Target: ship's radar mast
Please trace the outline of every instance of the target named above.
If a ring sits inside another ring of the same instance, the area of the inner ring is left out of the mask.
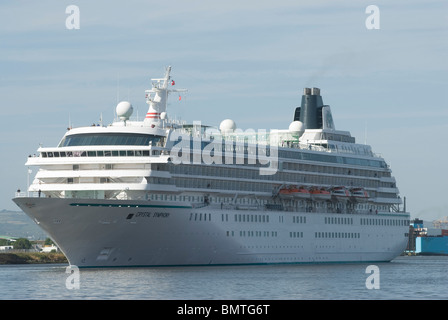
[[[160,125],[162,120],[166,115],[167,102],[168,94],[174,92],[186,92],[186,89],[169,89],[169,86],[174,86],[174,80],[171,80],[170,74],[171,70],[171,65],[166,68],[165,76],[162,78],[151,79],[152,83],[152,89],[145,90],[146,98],[146,102],[149,106],[149,108],[145,118],[144,123],[148,125],[154,126]],[[164,115],[161,117],[162,113]]]

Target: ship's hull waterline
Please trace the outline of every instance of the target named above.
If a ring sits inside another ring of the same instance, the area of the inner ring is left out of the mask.
[[[49,234],[66,256],[70,264],[82,267],[186,266],[213,265],[362,262],[375,262],[390,261],[402,253],[406,246],[407,240],[409,214],[341,214],[292,212],[261,210],[230,210],[209,206],[194,208],[177,203],[144,201],[122,201],[39,198],[14,198],[15,203]]]

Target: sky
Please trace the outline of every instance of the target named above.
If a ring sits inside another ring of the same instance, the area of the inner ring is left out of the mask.
[[[56,146],[70,124],[77,126],[92,125],[102,117],[104,123],[113,122],[116,103],[126,99],[134,105],[134,116],[144,116],[147,110],[143,91],[150,88],[150,79],[163,76],[166,66],[170,65],[177,88],[189,89],[180,99],[172,96],[167,110],[171,117],[218,126],[223,119],[230,118],[242,129],[286,129],[292,121],[295,107],[299,105],[304,87],[320,87],[324,103],[331,106],[336,129],[350,131],[359,143],[367,143],[390,164],[402,198],[406,197],[407,208],[413,218],[432,220],[448,216],[447,177],[448,81],[448,4],[447,0],[348,1],[248,0],[242,1],[184,0],[154,1],[132,0],[118,2],[104,1],[23,1],[3,0],[0,4],[0,91],[2,120],[0,128],[1,158],[0,209],[17,210],[12,200],[17,189],[27,190],[28,171],[24,164],[28,155],[34,154],[39,146]],[[79,9],[78,17],[66,9],[72,4]],[[375,4],[377,11],[365,10]],[[38,169],[32,168],[31,180]],[[70,28],[79,21],[78,28]]]

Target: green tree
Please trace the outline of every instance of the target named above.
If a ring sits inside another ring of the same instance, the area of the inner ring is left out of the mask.
[[[45,243],[44,241],[44,245],[53,245],[54,243],[50,238],[46,238]]]
[[[6,246],[11,245],[11,242],[9,240],[5,239],[0,239],[0,246]]]
[[[30,249],[32,246],[31,242],[28,239],[24,238],[18,238],[14,243],[13,248],[16,249]]]

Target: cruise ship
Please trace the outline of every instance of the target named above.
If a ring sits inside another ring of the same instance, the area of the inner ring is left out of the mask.
[[[168,96],[187,90],[177,89],[171,75],[171,67],[167,67],[164,77],[151,80],[151,88],[144,91],[148,112],[142,121],[132,117],[133,108],[131,102],[123,101],[116,106],[116,117],[112,124],[69,128],[56,147],[39,147],[35,156],[28,156],[25,167],[38,167],[37,172],[26,193],[17,193],[13,201],[49,235],[66,256],[70,264],[79,267],[116,267],[320,263],[390,261],[402,253],[407,245],[410,219],[389,166],[382,157],[374,153],[369,145],[356,143],[349,131],[336,130],[329,105],[324,105],[320,88],[304,88],[300,106],[291,109],[291,119],[285,119],[285,130],[240,129],[232,119],[218,120],[219,126],[206,125],[197,120],[190,123],[172,119],[167,112]]]

